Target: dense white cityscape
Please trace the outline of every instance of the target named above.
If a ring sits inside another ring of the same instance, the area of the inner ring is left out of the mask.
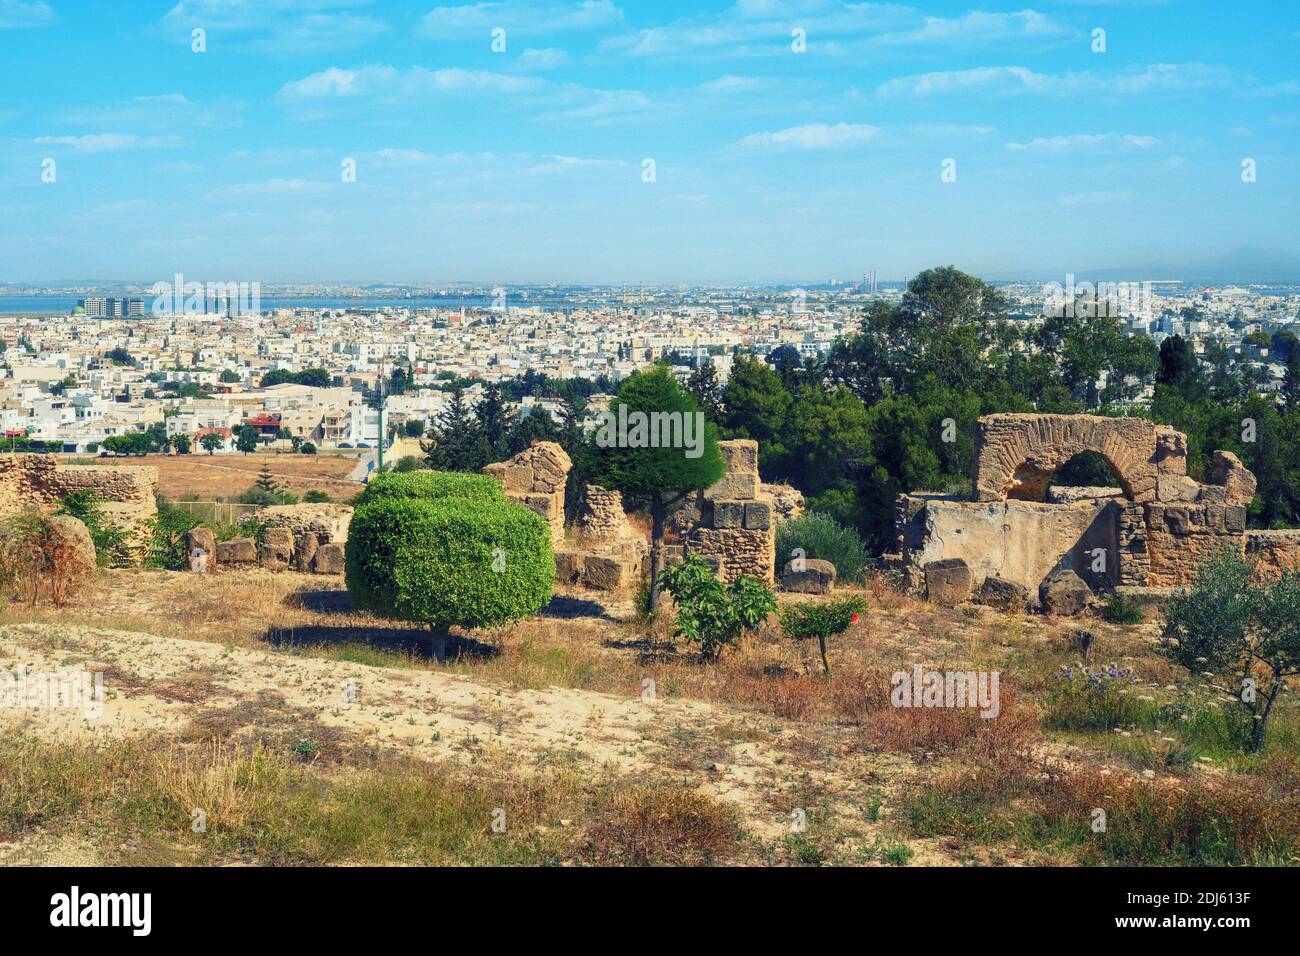
[[[106,438],[145,432],[161,422],[180,448],[202,450],[232,454],[240,430],[252,425],[267,444],[353,449],[377,448],[381,429],[373,397],[378,383],[400,368],[405,389],[386,398],[384,440],[390,442],[407,420],[436,418],[456,383],[472,405],[485,384],[518,377],[530,369],[551,379],[583,379],[609,387],[650,362],[669,360],[683,379],[698,362],[710,360],[724,383],[736,354],[764,357],[786,345],[805,355],[825,354],[840,336],[853,331],[864,307],[875,299],[898,302],[903,283],[878,283],[870,272],[856,283],[831,282],[804,288],[586,288],[436,289],[283,287],[270,291],[256,312],[206,300],[197,310],[139,291],[79,296],[69,311],[42,311],[33,290],[12,288],[0,300],[0,425],[6,438],[62,453],[103,454]],[[1135,294],[1109,300],[1130,334],[1162,339],[1180,334],[1200,352],[1212,341],[1250,367],[1259,392],[1276,392],[1287,371],[1268,341],[1300,323],[1300,288],[1249,286],[1202,287],[1173,283],[1146,284]],[[1004,283],[1012,322],[1041,323],[1062,283]],[[560,415],[558,401],[525,395],[515,411]],[[9,311],[21,292],[24,311]]]

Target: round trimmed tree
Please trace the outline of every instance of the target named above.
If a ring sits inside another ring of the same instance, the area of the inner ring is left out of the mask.
[[[400,496],[397,483],[383,482],[384,494],[360,504],[354,513],[345,550],[345,578],[354,606],[384,617],[427,624],[433,634],[435,651],[440,656],[451,627],[495,627],[535,614],[547,604],[553,589],[555,569],[549,529],[542,517],[505,499],[494,479],[469,475],[443,475],[446,479],[483,478],[497,486],[496,499],[474,481],[464,486],[475,488],[484,497],[464,497],[450,493],[455,481],[435,481],[403,486],[413,494]],[[422,477],[438,473],[419,473],[395,477]]]

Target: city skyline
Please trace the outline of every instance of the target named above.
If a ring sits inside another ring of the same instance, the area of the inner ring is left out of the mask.
[[[0,282],[165,279],[178,272],[210,279],[286,282],[689,284],[856,280],[873,268],[884,282],[949,262],[986,278],[1125,272],[1134,278],[1300,279],[1294,247],[1300,91],[1292,66],[1300,49],[1300,17],[1280,5],[1219,16],[1212,4],[846,4],[820,0],[658,5],[601,0],[448,4],[338,0],[148,3],[110,12],[70,0],[0,0],[0,43],[11,82],[0,99]]]

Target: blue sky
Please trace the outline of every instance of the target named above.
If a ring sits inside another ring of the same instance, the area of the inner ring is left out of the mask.
[[[1209,2],[871,3],[801,0],[681,3],[632,0],[508,0],[470,4],[409,0],[188,0],[176,1],[0,0],[0,281],[171,277],[244,281],[747,282],[851,279],[874,267],[884,280],[946,262],[986,276],[1133,268],[1137,279],[1228,260],[1286,266],[1300,261],[1300,5],[1279,0],[1228,6]],[[192,52],[194,29],[205,30],[206,52]],[[1256,181],[1242,182],[1244,159],[1254,160]],[[955,160],[956,181],[943,182],[944,160]],[[355,182],[343,181],[347,159],[355,161]],[[504,31],[504,52],[492,49],[496,29]]]

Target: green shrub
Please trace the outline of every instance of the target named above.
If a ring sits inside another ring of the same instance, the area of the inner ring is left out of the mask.
[[[306,492],[303,497],[304,503],[328,503],[332,500],[329,494],[323,491],[317,489],[313,489]]]
[[[1191,588],[1179,592],[1166,606],[1161,651],[1194,674],[1214,676],[1220,689],[1244,709],[1254,723],[1249,750],[1261,750],[1274,706],[1290,677],[1300,674],[1300,574],[1289,570],[1274,581],[1257,580],[1254,566],[1233,550],[1225,549],[1200,565]]]
[[[697,555],[690,555],[683,561],[663,571],[662,587],[673,596],[676,607],[675,634],[699,645],[701,656],[707,659],[716,659],[724,648],[735,644],[743,632],[758,627],[776,608],[775,598],[771,590],[755,578],[742,576],[728,586],[719,581],[708,563]]]
[[[126,533],[103,516],[99,498],[92,490],[78,490],[65,496],[57,513],[74,517],[82,521],[89,531],[96,550],[98,566],[119,566],[130,562],[130,547]]]
[[[1103,612],[1106,620],[1112,623],[1126,625],[1134,625],[1142,622],[1143,616],[1140,604],[1132,599],[1118,594],[1112,594],[1107,598]]]
[[[171,570],[185,570],[189,567],[185,543],[186,533],[203,522],[188,510],[173,507],[160,500],[158,504],[158,514],[150,524],[150,539],[145,558],[146,566]]]
[[[781,626],[786,635],[795,640],[817,638],[825,673],[829,675],[831,671],[826,654],[826,639],[841,634],[857,621],[860,613],[866,610],[866,600],[858,596],[851,596],[828,602],[805,602],[788,605],[782,609],[780,616]]]
[[[374,475],[354,502],[358,507],[374,501],[389,499],[412,499],[433,501],[450,498],[467,499],[492,502],[502,502],[506,500],[500,481],[492,476],[455,472],[419,471],[415,472],[386,472]]]
[[[801,551],[804,558],[827,560],[835,566],[838,579],[842,581],[859,581],[871,565],[870,552],[862,538],[852,529],[844,526],[828,515],[818,512],[808,512],[798,517],[781,523],[776,528],[776,550],[779,568]]]
[[[447,497],[437,501],[391,497],[364,503],[354,514],[346,547],[346,583],[355,606],[386,617],[424,623],[444,635],[450,626],[494,627],[534,614],[548,602],[556,576],[548,526],[539,515],[513,503]]]

